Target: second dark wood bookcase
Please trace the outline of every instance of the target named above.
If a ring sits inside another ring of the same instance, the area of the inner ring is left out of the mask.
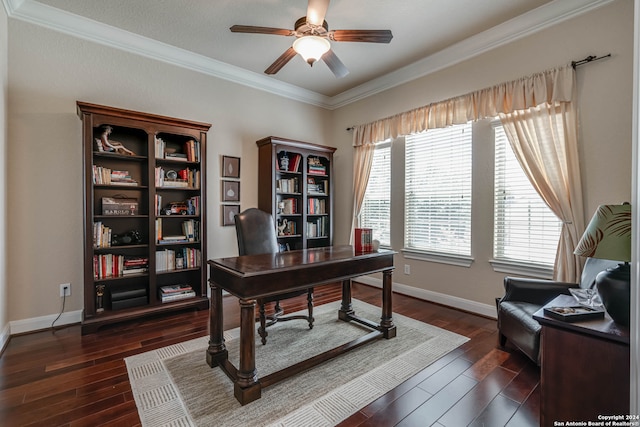
[[[165,312],[190,308],[208,309],[206,270],[206,140],[209,124],[86,103],[77,101],[77,113],[82,121],[84,186],[84,302],[82,334],[93,332],[103,325]]]
[[[258,185],[258,208],[273,215],[278,229],[278,240],[281,250],[290,250],[329,246],[333,245],[333,154],[336,148],[271,136],[256,142],[259,150]]]

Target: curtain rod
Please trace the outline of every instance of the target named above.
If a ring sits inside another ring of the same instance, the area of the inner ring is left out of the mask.
[[[581,60],[571,62],[571,65],[574,70],[577,67],[591,62],[609,57],[611,57],[611,53],[607,54],[599,57],[597,57],[594,55],[587,56],[587,57]]]
[[[598,57],[594,55],[590,55],[581,60],[573,61],[571,63],[572,68],[575,69],[579,66],[595,61],[610,57],[612,56],[610,52],[608,54]],[[354,130],[355,126],[351,126],[346,128],[346,131],[350,131]]]

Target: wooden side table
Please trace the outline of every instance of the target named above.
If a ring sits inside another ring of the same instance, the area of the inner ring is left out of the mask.
[[[553,426],[554,422],[579,421],[599,421],[598,415],[629,415],[630,403],[630,361],[629,330],[614,323],[606,312],[604,318],[577,322],[565,322],[545,315],[543,308],[534,314],[534,318],[542,325],[541,338],[541,426]],[[545,306],[576,306],[576,301],[572,296],[561,295]]]

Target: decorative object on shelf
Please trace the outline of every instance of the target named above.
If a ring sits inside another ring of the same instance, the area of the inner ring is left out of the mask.
[[[120,234],[112,234],[111,245],[114,246],[138,245],[142,243],[142,239],[141,234],[138,230],[133,230]]]
[[[100,313],[104,311],[104,299],[105,285],[97,285],[96,288],[96,312]]]
[[[630,267],[629,262],[631,258],[631,206],[627,203],[619,205],[603,205],[599,206],[584,233],[574,252],[576,255],[595,258],[622,261],[616,268],[610,268],[598,274],[596,281],[598,292],[607,311],[613,320],[617,323],[628,326],[630,321]]]
[[[96,138],[97,147],[99,151],[110,152],[115,152],[121,154],[135,156],[136,154],[132,151],[126,148],[122,143],[117,141],[109,140],[109,137],[113,130],[113,126],[105,125],[102,128],[102,132],[100,140]]]
[[[227,156],[223,155],[222,166],[222,176],[232,178],[240,178],[240,157],[235,157]]]
[[[109,216],[138,215],[138,201],[137,199],[118,194],[111,197],[102,197],[101,201],[102,207],[102,215]]]
[[[277,227],[279,236],[283,236],[285,235],[285,231],[288,227],[288,221],[285,217],[284,219],[278,221]]]
[[[227,202],[240,202],[240,182],[236,181],[222,180],[222,201]]]
[[[240,212],[240,205],[232,205],[222,205],[222,226],[234,226],[235,224],[234,216]]]
[[[289,159],[286,153],[286,151],[280,159],[280,169],[284,171],[288,171],[289,169]]]

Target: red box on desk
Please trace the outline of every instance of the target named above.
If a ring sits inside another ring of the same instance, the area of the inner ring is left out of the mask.
[[[372,228],[355,228],[354,237],[354,246],[356,252],[372,252],[373,249],[372,244]]]

